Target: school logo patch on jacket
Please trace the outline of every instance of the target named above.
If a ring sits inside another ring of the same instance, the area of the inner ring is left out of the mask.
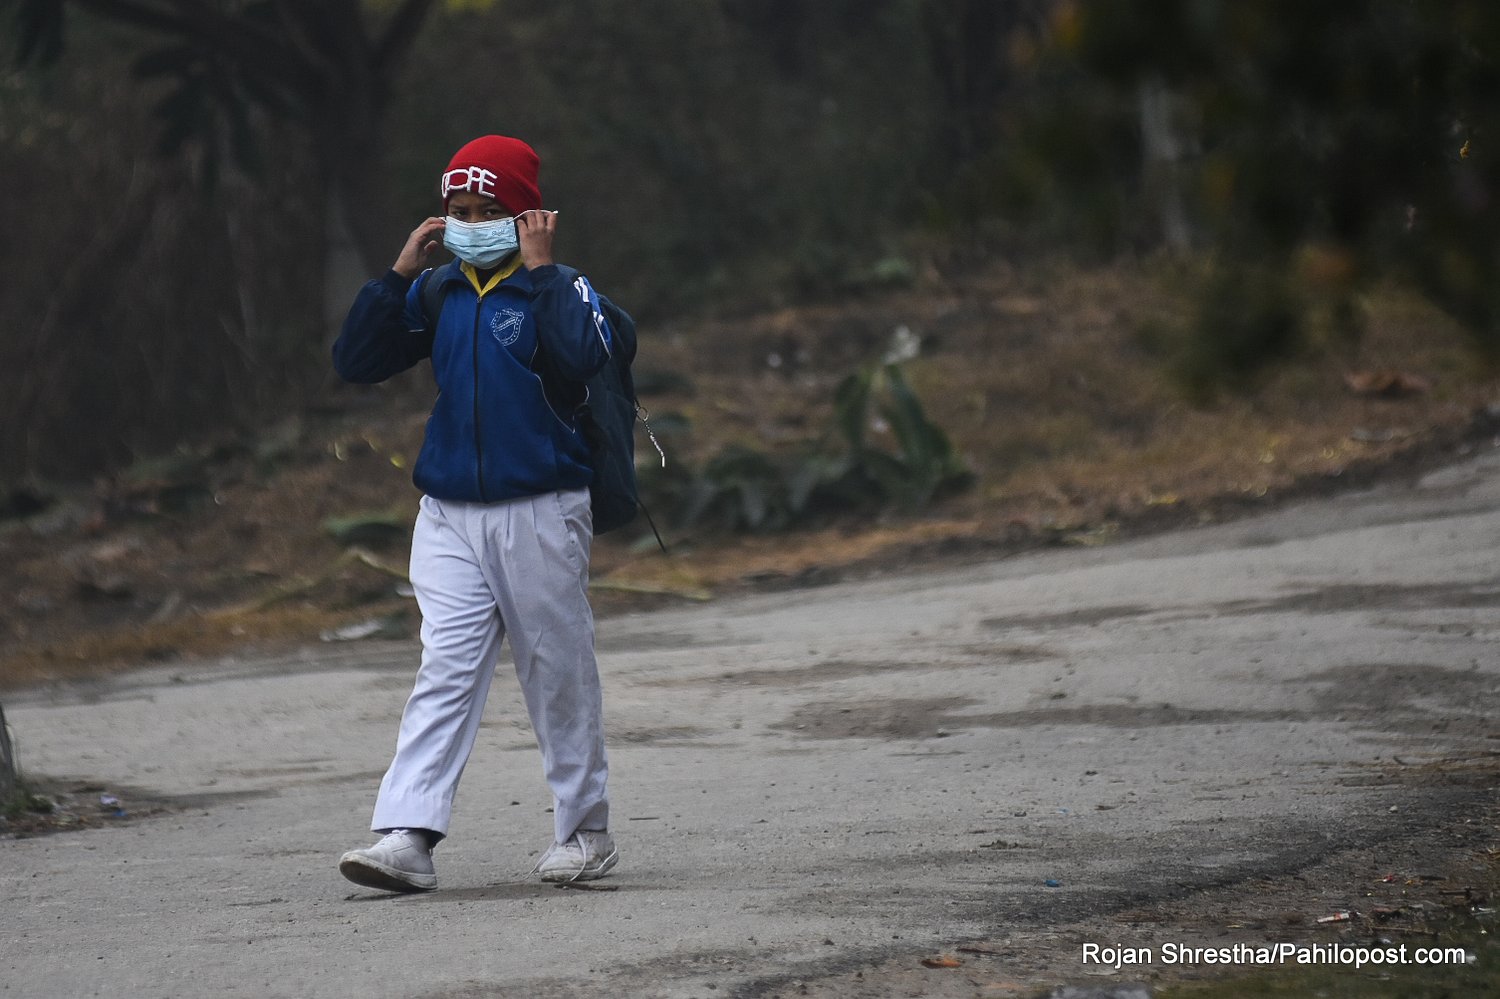
[[[525,315],[520,311],[509,309],[501,309],[491,318],[491,331],[501,346],[508,346],[516,342],[520,335]]]

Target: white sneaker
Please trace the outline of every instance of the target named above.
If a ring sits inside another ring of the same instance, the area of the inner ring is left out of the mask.
[[[340,858],[339,871],[347,880],[363,886],[397,892],[425,891],[435,889],[437,882],[431,852],[424,833],[412,830],[398,829],[392,831],[371,847],[347,852]]]
[[[540,874],[542,880],[550,882],[569,882],[591,880],[603,877],[617,863],[618,853],[613,840],[607,831],[578,830],[564,843],[554,843],[543,854],[532,872]]]

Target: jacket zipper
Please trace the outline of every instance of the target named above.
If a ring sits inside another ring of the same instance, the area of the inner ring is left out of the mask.
[[[483,450],[479,395],[481,381],[479,370],[479,348],[480,318],[482,310],[482,296],[476,299],[472,336],[473,406],[474,433],[476,456],[476,468],[478,480],[478,488],[481,502],[488,503],[484,479]]]

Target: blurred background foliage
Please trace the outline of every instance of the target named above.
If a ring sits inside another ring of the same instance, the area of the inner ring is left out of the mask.
[[[1,266],[7,276],[0,316],[0,482],[93,475],[190,437],[253,430],[270,416],[328,397],[327,345],[358,282],[388,266],[414,222],[436,208],[436,176],[453,148],[485,131],[523,135],[541,152],[545,202],[563,213],[568,253],[644,324],[687,315],[717,315],[853,296],[1004,258],[1021,267],[1054,256],[1092,262],[1153,253],[1177,258],[1199,308],[1156,332],[1163,359],[1196,398],[1254,385],[1258,372],[1311,343],[1356,344],[1363,328],[1360,290],[1390,276],[1414,283],[1465,324],[1481,359],[1500,359],[1500,284],[1495,283],[1500,7],[1483,0],[1077,2],[1073,0],[587,0],[556,6],[487,0],[0,0],[7,51],[0,81]],[[894,470],[846,436],[813,484],[767,470],[756,455],[722,458],[760,499],[736,507],[769,518],[859,474],[899,496],[928,496],[963,478],[896,373],[875,366],[850,376],[839,411],[870,408],[874,385],[911,426]]]

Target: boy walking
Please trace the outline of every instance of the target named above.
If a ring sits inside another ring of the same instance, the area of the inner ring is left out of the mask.
[[[413,230],[390,271],[360,290],[332,352],[335,368],[348,382],[378,383],[429,358],[439,390],[412,478],[424,494],[413,535],[410,576],[423,620],[421,664],[401,721],[394,758],[380,786],[371,828],[384,836],[371,847],[349,851],[340,858],[340,873],[359,885],[394,891],[431,890],[437,883],[431,850],[448,832],[454,793],[475,741],[501,641],[508,635],[518,678],[554,798],[554,838],[533,871],[549,882],[604,877],[619,857],[610,834],[601,697],[587,584],[591,538],[590,452],[574,416],[585,395],[583,384],[619,349],[633,356],[635,345],[619,342],[588,279],[552,259],[558,215],[541,208],[537,153],[519,139],[491,134],[466,143],[454,156],[440,179],[445,216],[428,218]],[[423,271],[440,241],[461,261],[459,267]],[[441,280],[440,297],[423,292],[432,280]],[[438,315],[425,314],[432,301],[443,302]]]

